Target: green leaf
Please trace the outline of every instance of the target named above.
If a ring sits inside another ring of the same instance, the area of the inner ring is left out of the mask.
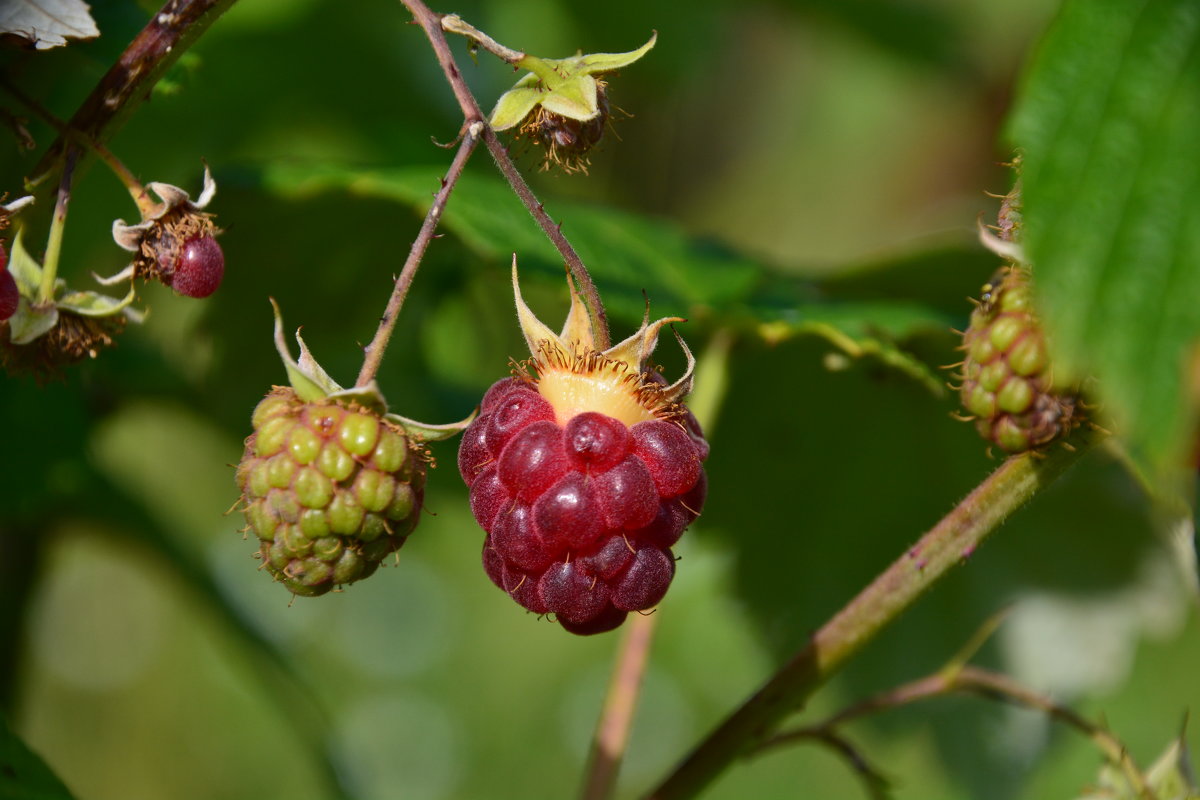
[[[948,330],[960,322],[915,300],[866,299],[860,291],[852,300],[832,300],[813,291],[810,285],[728,250],[693,238],[666,222],[584,203],[555,200],[554,213],[572,221],[565,231],[599,285],[609,311],[639,320],[648,295],[656,314],[677,313],[722,323],[736,323],[750,316],[765,325],[754,327],[754,334],[772,342],[796,335],[820,335],[852,358],[870,357],[910,375],[936,395],[944,393],[944,378],[894,344],[917,333]],[[516,251],[525,275],[538,266],[561,279],[562,259],[503,181],[467,173],[460,180],[443,216],[443,225],[482,257],[505,261]],[[279,165],[266,172],[265,183],[279,193],[304,195],[337,190],[399,202],[425,212],[430,201],[430,187],[438,184],[437,170],[416,168],[383,171]],[[888,265],[874,265],[874,275],[887,273]],[[906,256],[898,263],[907,266],[914,257]]]
[[[1092,375],[1100,407],[1129,447],[1134,461],[1158,482],[1184,464],[1191,448],[1196,397],[1189,397],[1200,331],[1200,167],[1196,146],[1200,133],[1200,9],[1193,0],[1071,0],[1054,23],[1028,73],[1009,132],[1023,153],[1025,247],[1034,268],[1057,375],[1076,379]]]
[[[955,321],[924,305],[908,301],[832,300],[808,295],[792,281],[792,285],[773,286],[770,291],[756,296],[749,305],[755,321],[753,332],[768,344],[777,344],[795,337],[816,336],[837,347],[842,355],[854,359],[871,358],[898,370],[922,384],[936,397],[944,396],[947,378],[898,346],[898,342],[924,332],[949,332]],[[845,366],[845,359],[826,357],[826,366],[834,370]]]
[[[0,716],[0,797],[4,800],[72,800],[73,795],[40,757],[27,747],[8,726],[4,718]]]
[[[602,286],[606,304],[631,318],[640,318],[644,305],[643,290],[661,312],[693,313],[704,307],[725,307],[747,297],[760,280],[762,265],[693,240],[671,224],[585,203],[555,200],[551,209],[555,217],[571,221],[563,228],[594,278]],[[508,262],[515,251],[524,267],[536,258],[544,272],[561,275],[562,259],[509,188],[500,179],[467,173],[460,179],[444,213],[442,224],[479,255]],[[308,167],[280,164],[269,169],[264,178],[268,187],[282,194],[303,195],[340,190],[363,196],[396,201],[424,213],[431,201],[431,187],[437,187],[442,169],[414,168],[387,170],[361,170],[334,166]]]

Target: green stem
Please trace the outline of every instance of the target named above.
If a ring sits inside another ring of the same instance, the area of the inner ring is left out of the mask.
[[[544,85],[547,91],[554,91],[561,87],[564,82],[563,78],[550,63],[536,56],[526,55],[516,63],[517,67],[527,70],[535,74]]]
[[[42,271],[42,280],[38,294],[38,305],[49,305],[53,300],[58,264],[62,243],[69,201],[71,183],[76,162],[76,151],[72,148],[67,149],[55,207],[50,227]]]
[[[737,758],[747,753],[774,730],[782,720],[802,706],[812,694],[956,565],[962,564],[1001,523],[1076,462],[1099,435],[1090,433],[1079,436],[1078,447],[1055,447],[1045,453],[1029,453],[1009,458],[949,513],[811,637],[809,643],[705,739],[647,796],[660,800],[676,800],[695,796]]]
[[[456,14],[450,14],[440,17],[440,23],[443,30],[463,36],[507,63],[517,66],[521,64],[522,59],[526,58],[526,54],[501,45],[491,37],[468,23]]]

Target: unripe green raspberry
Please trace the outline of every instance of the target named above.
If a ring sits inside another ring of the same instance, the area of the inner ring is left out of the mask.
[[[277,387],[260,402],[252,417],[254,432],[247,440],[244,455],[237,472],[247,524],[260,540],[259,555],[266,569],[296,595],[315,596],[371,575],[384,558],[398,549],[416,525],[421,508],[426,461],[401,428],[365,407],[344,401],[303,402],[293,389]]]
[[[984,289],[982,298],[972,315],[962,346],[966,354],[962,366],[961,400],[983,437],[1008,453],[1017,453],[1040,447],[1066,434],[1080,422],[1077,393],[1053,386],[1042,328],[1033,310],[1028,271],[1015,265],[1004,268]]]

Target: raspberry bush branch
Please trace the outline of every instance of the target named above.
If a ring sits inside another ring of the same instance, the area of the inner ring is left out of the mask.
[[[520,174],[506,148],[486,121],[486,117],[466,84],[451,52],[442,27],[443,16],[435,13],[419,0],[401,0],[424,31],[461,108],[467,125],[475,121],[484,122],[483,138],[498,167],[544,233],[560,253],[578,286],[594,324],[600,346],[606,347],[609,343],[607,318],[597,290],[586,267],[557,224],[549,216]]]
[[[735,760],[751,751],[789,715],[801,708],[811,695],[957,565],[963,563],[1000,524],[1073,465],[1101,435],[1090,431],[1077,434],[1071,448],[1059,447],[1043,452],[1012,456],[982,482],[945,517],[818,630],[801,650],[713,731],[647,796],[658,800],[677,800],[696,796]]]
[[[69,128],[91,142],[102,144],[124,123],[139,102],[146,99],[159,79],[236,0],[169,0],[132,41],[79,107],[68,123]],[[60,134],[33,171],[32,185],[41,184],[60,166],[70,137]]]
[[[467,124],[459,148],[426,216],[398,278],[375,336],[365,349],[365,358],[355,385],[364,388],[373,381],[380,366],[405,298],[435,231],[450,195],[479,140],[481,130],[486,126],[484,122],[477,120]]]
[[[1008,703],[1045,713],[1049,717],[1078,731],[1091,740],[1111,763],[1118,765],[1141,800],[1157,800],[1144,772],[1131,757],[1124,743],[1104,727],[1088,720],[1070,708],[1019,683],[1007,675],[969,665],[952,664],[930,675],[907,683],[853,705],[819,723],[782,732],[763,742],[755,751],[759,752],[806,740],[829,741],[841,738],[836,729],[847,722],[928,699],[954,694],[967,694]]]

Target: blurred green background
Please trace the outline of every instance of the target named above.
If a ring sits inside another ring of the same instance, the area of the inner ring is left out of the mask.
[[[575,793],[619,634],[580,639],[524,613],[490,584],[478,563],[482,540],[454,467],[455,443],[437,444],[423,521],[394,566],[343,593],[297,601],[255,569],[254,544],[238,533],[233,472],[256,400],[285,377],[271,341],[270,295],[334,377],[350,383],[449,154],[462,117],[421,33],[398,3],[241,0],[192,48],[110,145],[137,175],[199,192],[203,158],[214,172],[228,273],[218,294],[201,303],[146,285],[138,302],[151,313],[110,351],[46,385],[0,377],[0,401],[9,429],[0,513],[0,712],[80,798],[476,798],[563,797]],[[657,314],[689,317],[681,330],[699,354],[720,330],[732,338],[724,399],[710,421],[710,491],[704,515],[679,546],[679,576],[660,610],[656,640],[620,793],[643,792],[814,630],[996,466],[970,426],[953,421],[954,396],[938,389],[973,295],[998,264],[974,240],[976,215],[992,216],[1009,181],[999,132],[1021,67],[1058,5],[1050,0],[717,2],[497,0],[446,6],[510,46],[549,57],[633,49],[657,29],[658,47],[611,81],[611,99],[628,113],[594,155],[590,176],[537,173],[537,153],[519,157],[537,192],[592,268],[621,338],[636,327],[645,288]],[[1105,719],[1144,764],[1162,750],[1200,699],[1200,627],[1155,513],[1112,457],[1097,451],[1030,506],[817,696],[807,719],[938,668],[996,610],[1012,610],[979,660]],[[481,151],[470,166],[410,296],[379,380],[394,411],[433,423],[461,419],[522,350],[505,281],[512,251],[522,260],[529,301],[547,321],[566,312],[560,265]],[[1070,798],[1094,778],[1100,757],[1087,742],[1034,714],[958,698],[900,710],[848,729],[902,798]],[[44,53],[0,52],[5,76],[67,118],[154,9],[152,4],[113,0],[93,5],[102,37]],[[862,797],[858,780],[831,751],[803,745],[739,764],[705,797]],[[95,164],[81,174],[73,194],[60,274],[79,288],[127,263],[108,235],[113,219],[137,214],[121,186]],[[453,42],[461,66],[485,109],[516,79],[509,68]],[[39,154],[0,151],[1,186],[15,196]],[[29,212],[29,249],[44,236],[46,208]],[[673,375],[682,361],[668,341],[660,357]],[[35,118],[28,125],[43,148],[54,134]],[[867,351],[838,345],[837,330]]]

